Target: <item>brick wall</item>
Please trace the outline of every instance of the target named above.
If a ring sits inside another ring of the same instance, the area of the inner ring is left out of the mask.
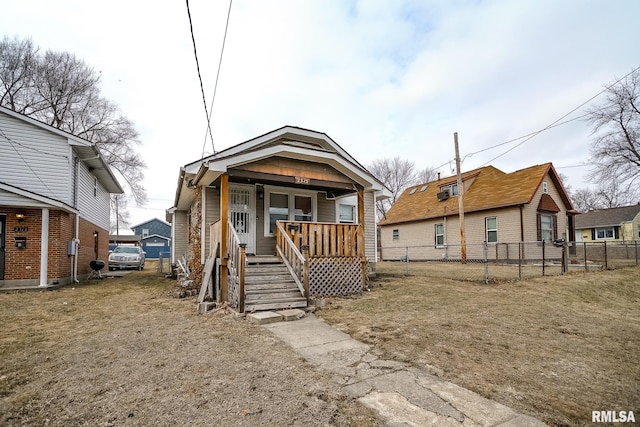
[[[0,212],[6,213],[5,272],[4,281],[27,281],[34,285],[38,285],[40,277],[40,256],[42,221],[42,209],[35,209],[4,207],[0,207]],[[75,215],[64,211],[50,209],[49,214],[48,279],[49,283],[55,280],[63,283],[72,277],[73,257],[68,255],[68,242],[73,239]],[[89,262],[97,258],[107,261],[108,255],[108,231],[100,228],[81,218],[79,222],[80,228],[79,237],[80,241],[78,249],[78,275],[88,275],[91,271]],[[15,237],[26,237],[26,249],[20,249],[15,247]],[[98,253],[96,257],[94,245],[94,232],[98,233]],[[25,215],[24,221],[19,222],[16,217],[16,213],[21,213]]]
[[[80,217],[79,224],[78,266],[78,275],[86,275],[90,273],[91,269],[89,265],[90,261],[98,259],[108,262],[108,251],[109,235],[108,230],[104,230]],[[95,246],[95,240],[94,233],[98,234],[98,252],[96,255]]]
[[[39,280],[40,272],[41,221],[41,209],[27,209],[7,207],[0,210],[6,214],[5,268],[4,280]],[[26,237],[26,249],[17,249],[15,246],[15,237]],[[16,219],[16,213],[21,213],[25,215],[24,221],[20,222]]]

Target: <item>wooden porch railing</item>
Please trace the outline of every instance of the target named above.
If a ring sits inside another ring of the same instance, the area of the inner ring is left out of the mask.
[[[286,232],[281,221],[276,221],[276,250],[278,254],[283,260],[295,281],[303,296],[308,300],[309,296],[308,265],[305,261],[305,255],[295,245],[291,238]],[[304,251],[308,257],[307,249],[305,247]]]
[[[358,235],[361,233],[360,226],[356,224],[344,224],[328,223],[306,222],[278,221],[287,235],[291,239],[295,246],[300,251],[303,246],[309,246],[309,257],[351,257],[353,256],[364,257],[364,241],[363,236]]]
[[[241,313],[244,312],[244,283],[246,259],[246,254],[245,252],[246,244],[241,244],[238,236],[232,223],[229,220],[228,229],[226,240],[228,252],[227,262],[228,274],[228,302]]]

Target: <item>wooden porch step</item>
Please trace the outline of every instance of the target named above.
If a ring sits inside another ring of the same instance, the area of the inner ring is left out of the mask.
[[[292,298],[273,300],[262,300],[259,302],[245,302],[245,310],[246,312],[271,310],[293,308],[303,308],[307,306],[306,299],[301,297],[302,298]]]
[[[263,264],[282,264],[282,260],[277,256],[259,255],[257,256],[249,256],[246,258],[247,262],[248,265]]]
[[[305,308],[307,304],[289,271],[280,258],[276,256],[252,256],[247,258],[247,267],[245,271],[245,312],[293,308]]]

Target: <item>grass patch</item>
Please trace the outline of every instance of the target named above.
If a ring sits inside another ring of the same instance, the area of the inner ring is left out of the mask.
[[[443,279],[412,276],[398,277],[380,276],[375,280],[373,290],[357,298],[332,299],[318,315],[358,339],[376,346],[392,357],[415,365],[522,412],[539,418],[552,425],[582,425],[591,421],[591,410],[640,410],[640,368],[638,362],[640,351],[640,281],[637,267],[618,270],[536,278],[520,282],[508,282],[486,285],[472,281]]]

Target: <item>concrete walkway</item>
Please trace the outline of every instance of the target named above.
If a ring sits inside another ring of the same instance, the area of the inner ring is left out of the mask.
[[[544,426],[545,424],[534,418],[520,414],[501,404],[484,398],[473,392],[400,362],[380,358],[381,353],[368,345],[353,339],[348,335],[339,331],[313,315],[301,313],[296,320],[264,324],[262,325],[290,346],[310,363],[328,371],[347,394],[357,399],[365,405],[376,410],[391,426],[489,426],[512,427]]]

